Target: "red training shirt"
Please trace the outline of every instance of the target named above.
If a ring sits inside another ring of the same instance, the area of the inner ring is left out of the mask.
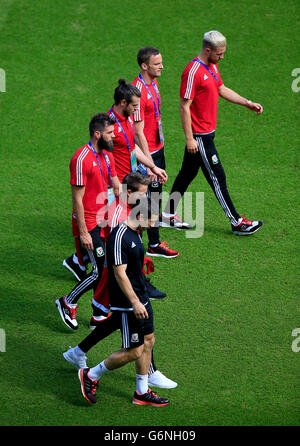
[[[76,186],[85,186],[85,192],[83,197],[84,215],[88,232],[95,228],[102,220],[105,212],[107,201],[107,189],[111,184],[111,180],[116,174],[115,164],[112,154],[104,150],[99,154],[97,154],[102,171],[101,173],[96,157],[91,148],[86,144],[75,152],[70,162],[70,184]],[[73,236],[79,236],[78,226],[75,213],[73,208],[72,221]]]
[[[130,153],[135,147],[135,136],[134,125],[132,119],[124,117],[118,114],[114,109],[112,114],[110,109],[107,113],[114,118],[116,116],[123,129],[127,136],[130,148],[130,151],[125,137],[123,132],[120,126],[117,122],[114,125],[114,133],[115,137],[113,143],[114,147],[113,151],[113,155],[115,163],[116,172],[119,180],[122,184],[123,179],[127,174],[131,172],[131,168]]]
[[[154,152],[162,148],[164,144],[160,140],[158,124],[158,119],[156,115],[155,107],[152,98],[154,99],[156,105],[156,109],[159,115],[159,120],[161,117],[159,111],[161,100],[160,94],[158,88],[158,84],[156,78],[149,86],[147,83],[147,86],[152,95],[152,97],[147,90],[147,89],[143,84],[139,77],[136,77],[132,83],[134,85],[141,91],[141,95],[140,104],[138,110],[134,114],[134,121],[144,121],[144,134],[147,141],[150,153]],[[157,88],[159,101],[158,102],[157,95],[153,83],[155,84]]]
[[[184,70],[181,77],[180,96],[182,98],[192,100],[190,108],[192,127],[192,132],[203,134],[212,132],[216,129],[219,91],[219,87],[224,84],[219,73],[217,64],[211,64],[207,67],[211,70],[218,80],[202,65],[195,61],[191,61]]]

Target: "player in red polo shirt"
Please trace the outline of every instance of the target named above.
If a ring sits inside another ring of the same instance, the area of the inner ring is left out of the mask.
[[[233,234],[240,235],[250,235],[254,233],[262,226],[262,222],[247,220],[236,211],[228,192],[225,173],[214,143],[214,139],[217,122],[217,112],[219,95],[230,102],[244,106],[258,114],[263,113],[263,107],[259,104],[246,99],[224,85],[219,72],[218,65],[219,60],[223,59],[226,48],[226,38],[217,31],[211,31],[204,34],[202,50],[199,55],[189,62],[182,74],[180,92],[180,107],[181,119],[186,139],[186,145],[184,157],[181,169],[176,178],[172,187],[170,197],[163,212],[161,225],[165,227],[173,227],[177,229],[187,229],[191,226],[182,222],[175,213],[180,199],[201,168],[206,179],[211,187],[230,222]]]
[[[150,155],[156,166],[165,169],[164,139],[161,116],[161,98],[158,86],[157,78],[160,77],[163,68],[162,61],[162,57],[158,49],[151,47],[145,47],[140,49],[137,55],[137,60],[140,67],[140,74],[134,79],[133,83],[141,92],[141,98],[139,107],[134,114],[134,121],[136,132],[137,143],[147,157]],[[161,256],[167,258],[174,258],[180,254],[176,251],[168,248],[167,243],[160,240],[159,231],[158,226],[147,230],[149,240],[147,254],[151,256]],[[150,185],[149,190],[152,200],[155,201],[153,193],[157,193],[157,195],[161,195],[162,191],[162,184],[156,181]],[[161,204],[161,199],[158,203],[160,210]]]
[[[70,329],[78,329],[76,318],[77,301],[84,293],[92,288],[96,289],[98,283],[101,277],[105,256],[105,248],[104,241],[100,234],[99,226],[104,217],[107,205],[112,198],[119,193],[119,181],[117,177],[112,153],[114,133],[114,120],[104,112],[96,115],[91,119],[89,127],[90,131],[90,142],[76,151],[70,162],[70,167],[73,209],[72,218],[73,235],[77,238],[80,244],[80,248],[86,251],[92,266],[92,272],[67,295],[56,300],[56,305],[63,321]]]

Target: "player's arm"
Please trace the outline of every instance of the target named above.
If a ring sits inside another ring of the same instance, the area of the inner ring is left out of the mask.
[[[144,134],[144,120],[139,120],[141,121],[134,121],[135,131],[136,140],[137,144],[140,148],[143,153],[148,159],[152,159],[150,153],[147,140]],[[150,168],[149,167],[147,172],[153,182],[156,182],[157,178],[156,177],[152,172]]]
[[[93,250],[93,244],[91,236],[88,232],[84,216],[83,198],[85,191],[85,186],[79,186],[71,185],[72,195],[72,200],[73,206],[77,220],[78,227],[80,235],[80,240],[83,248]]]
[[[133,289],[129,279],[126,273],[127,266],[125,263],[121,265],[114,265],[113,268],[115,277],[118,284],[123,293],[127,297],[131,304],[133,308],[134,313],[137,319],[147,319],[148,315],[147,311],[144,305],[141,303]]]
[[[185,135],[187,150],[191,153],[197,153],[198,151],[198,145],[196,140],[194,139],[192,131],[191,115],[190,111],[190,107],[192,103],[191,99],[180,98],[180,114],[182,125],[183,130]]]
[[[149,154],[149,158],[144,155],[144,154],[138,145],[135,145],[136,158],[138,162],[142,163],[143,164],[150,169],[153,174],[158,177],[159,181],[162,183],[166,182],[168,178],[167,174],[165,170],[161,169],[155,165],[153,161],[151,156]]]
[[[117,176],[114,176],[113,178],[112,176],[113,190],[115,197],[119,196],[120,192],[120,182]]]
[[[256,112],[257,114],[261,114],[263,111],[263,106],[258,103],[253,102],[241,96],[237,93],[223,84],[219,88],[219,93],[222,98],[232,103],[234,103],[238,105],[244,106],[249,109]]]

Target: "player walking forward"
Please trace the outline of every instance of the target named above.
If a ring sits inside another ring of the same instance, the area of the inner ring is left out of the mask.
[[[93,288],[95,290],[101,277],[105,256],[104,240],[100,235],[99,225],[104,216],[108,198],[119,193],[119,181],[116,175],[114,161],[111,152],[113,148],[114,128],[114,120],[105,113],[96,114],[91,120],[89,125],[90,133],[90,139],[89,143],[77,150],[71,160],[70,165],[73,209],[72,222],[73,234],[77,239],[83,249],[87,251],[92,267],[92,272],[81,282],[76,285],[70,293],[56,300],[56,305],[63,322],[71,329],[78,329],[76,317],[77,302],[84,293]]]
[[[158,397],[148,386],[148,373],[154,341],[154,334],[153,311],[147,294],[144,276],[142,272],[144,253],[144,247],[138,231],[149,227],[158,216],[151,215],[151,204],[149,200],[145,200],[147,205],[142,204],[141,198],[138,209],[133,207],[127,221],[114,228],[109,237],[106,247],[109,272],[109,291],[111,308],[113,312],[111,317],[116,319],[122,335],[122,348],[92,368],[81,368],[78,372],[82,393],[85,399],[91,403],[96,403],[96,389],[99,381],[107,373],[132,361],[136,362],[136,390],[132,399],[132,404],[143,405],[165,406],[170,403],[168,399]]]
[[[196,176],[200,167],[204,175],[230,222],[233,234],[240,235],[250,235],[254,233],[262,226],[262,221],[248,221],[236,211],[228,192],[225,173],[214,143],[215,132],[217,121],[217,112],[219,95],[230,102],[244,106],[258,114],[263,113],[263,107],[259,104],[246,99],[224,85],[219,72],[218,65],[219,60],[223,59],[226,48],[226,38],[217,31],[211,31],[204,34],[202,50],[199,55],[189,62],[182,74],[180,92],[180,111],[182,124],[186,140],[186,146],[182,165],[172,187],[170,197],[166,205],[161,224],[166,227],[174,227],[178,229],[186,229],[177,219],[175,213],[179,201],[190,184]]]

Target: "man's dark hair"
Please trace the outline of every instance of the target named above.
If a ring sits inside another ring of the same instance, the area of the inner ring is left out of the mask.
[[[147,47],[141,48],[138,52],[137,57],[137,61],[140,67],[143,64],[141,63],[145,63],[147,64],[151,56],[155,56],[160,54],[160,51],[156,48],[148,46]]]
[[[145,196],[140,198],[132,205],[130,213],[131,217],[138,218],[141,214],[148,219],[149,219],[153,216],[151,215],[157,215],[158,217],[158,207],[156,211],[156,207],[149,196]]]
[[[92,117],[89,126],[89,130],[91,138],[93,136],[95,131],[99,131],[102,133],[105,128],[110,125],[114,125],[115,124],[115,120],[106,113],[98,113]]]
[[[118,83],[119,83],[118,87],[115,89],[114,96],[114,101],[115,105],[118,105],[121,101],[121,100],[125,99],[127,103],[131,103],[132,101],[132,97],[134,96],[141,97],[141,93],[139,89],[135,86],[130,83],[126,83],[126,79],[119,79]]]
[[[151,181],[150,177],[141,174],[140,172],[136,171],[137,172],[132,172],[128,174],[123,178],[122,183],[122,184],[127,186],[127,189],[129,189],[133,192],[137,192],[139,188],[140,185],[146,185],[148,186],[151,182]]]

